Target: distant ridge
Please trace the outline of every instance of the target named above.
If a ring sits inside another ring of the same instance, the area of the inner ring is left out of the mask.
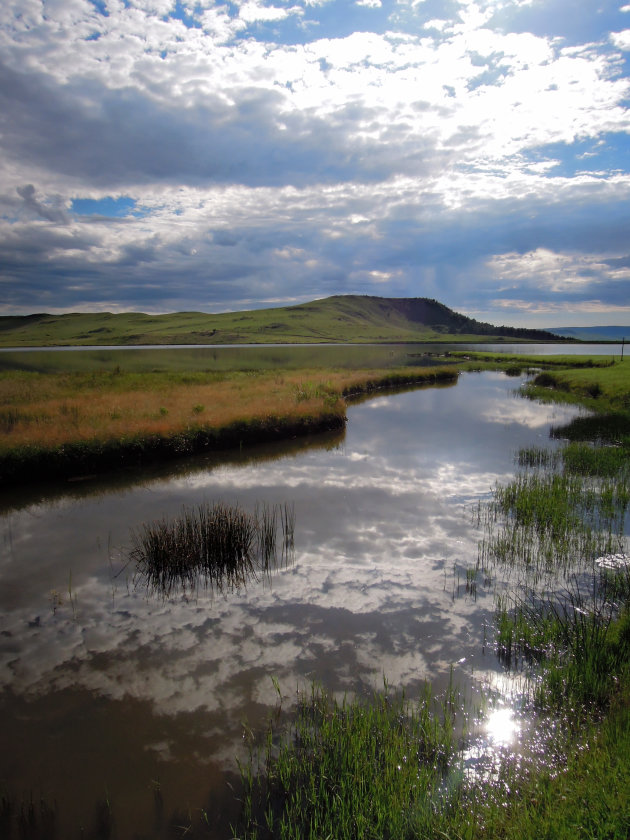
[[[564,337],[584,341],[610,341],[621,342],[623,338],[630,340],[630,326],[595,326],[591,327],[564,327],[550,328],[549,331],[560,337]]]
[[[559,337],[550,331],[497,326],[475,320],[454,311],[434,299],[422,298],[390,298],[354,295],[340,295],[293,306],[215,314],[185,312],[157,315],[138,313],[72,313],[60,315],[42,314],[0,317],[0,347],[198,344],[333,343],[481,342],[508,339],[519,341],[560,341]]]

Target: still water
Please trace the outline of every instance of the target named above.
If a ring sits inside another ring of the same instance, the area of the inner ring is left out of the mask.
[[[469,351],[535,355],[595,355],[619,359],[623,351],[622,344],[565,344],[561,343],[521,344],[496,343],[492,344],[444,344],[361,345],[252,345],[230,346],[109,347],[89,348],[84,347],[0,349],[0,370],[49,371],[79,371],[120,368],[126,371],[212,371],[286,368],[333,367],[380,367],[430,364],[446,353],[453,351]]]
[[[244,757],[243,723],[259,732],[278,701],[272,678],[277,678],[287,707],[297,691],[316,681],[337,693],[366,693],[383,685],[404,686],[410,696],[428,679],[441,692],[452,676],[465,689],[487,694],[506,683],[491,646],[494,596],[481,585],[474,594],[466,591],[466,571],[475,567],[479,536],[471,514],[479,499],[488,499],[492,486],[513,476],[518,447],[549,444],[549,425],[566,422],[577,413],[574,408],[535,404],[514,395],[520,380],[497,373],[464,374],[454,386],[380,395],[349,406],[346,432],[235,453],[227,458],[198,458],[129,477],[75,484],[51,493],[30,489],[1,497],[0,624],[0,790],[20,800],[33,798],[56,804],[61,837],[97,836],[104,806],[113,815],[116,837],[168,837],[171,825],[184,825],[204,809],[217,837],[227,837],[236,808],[227,783],[236,781],[235,757]],[[253,511],[258,504],[292,504],[295,512],[295,554],[289,563],[235,591],[212,596],[202,590],[165,599],[150,596],[135,580],[128,558],[133,533],[146,522],[180,513],[182,508],[217,500]]]

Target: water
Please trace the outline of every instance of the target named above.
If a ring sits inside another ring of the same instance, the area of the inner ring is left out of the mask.
[[[0,370],[49,371],[79,371],[120,368],[126,371],[159,371],[182,370],[209,371],[286,368],[338,367],[363,368],[431,364],[450,351],[462,351],[538,355],[598,355],[620,358],[622,351],[622,344],[517,344],[496,343],[488,344],[319,345],[196,346],[128,347],[110,347],[88,348],[83,347],[0,349]]]
[[[497,373],[463,374],[457,385],[378,396],[350,405],[346,432],[236,453],[225,459],[202,457],[109,482],[95,481],[52,492],[29,489],[3,497],[0,605],[1,709],[0,784],[11,796],[57,803],[63,838],[98,832],[104,813],[113,814],[117,836],[167,837],[169,824],[198,818],[203,808],[218,837],[229,836],[228,822],[237,813],[227,782],[236,780],[235,756],[244,757],[243,723],[259,732],[278,700],[271,677],[277,678],[287,707],[296,691],[316,680],[335,692],[366,693],[387,681],[412,693],[429,679],[439,693],[452,677],[466,690],[487,693],[498,686],[509,695],[510,682],[484,637],[490,636],[494,603],[491,589],[466,590],[466,571],[476,566],[478,537],[471,513],[479,499],[488,498],[495,481],[507,481],[514,473],[514,453],[520,446],[547,445],[550,425],[569,421],[574,408],[536,404],[513,395],[520,380]],[[218,500],[254,511],[257,504],[294,504],[296,552],[291,563],[237,591],[212,596],[202,591],[165,600],[149,596],[135,581],[127,560],[133,530],[152,519],[176,515],[185,507]]]

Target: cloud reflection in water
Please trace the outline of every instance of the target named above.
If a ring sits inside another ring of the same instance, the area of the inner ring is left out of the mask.
[[[227,744],[246,716],[254,725],[275,696],[269,676],[276,676],[287,695],[315,678],[335,690],[354,691],[381,684],[384,675],[392,685],[418,686],[426,679],[445,682],[455,661],[457,680],[501,671],[491,652],[482,653],[483,625],[491,623],[493,604],[480,587],[475,599],[458,588],[455,571],[476,566],[478,534],[471,522],[471,505],[513,472],[513,449],[534,443],[560,410],[514,400],[509,394],[515,383],[499,376],[475,374],[449,389],[421,390],[352,405],[345,442],[331,451],[313,450],[244,466],[226,465],[132,488],[122,493],[35,506],[9,514],[3,525],[12,542],[2,566],[0,659],[2,686],[23,697],[81,688],[114,702],[130,697],[150,703],[157,717],[196,713],[208,716],[204,728],[224,732]],[[161,601],[134,587],[129,569],[114,577],[124,564],[131,528],[200,501],[217,499],[253,510],[259,502],[294,504],[296,563],[230,594],[191,593]],[[52,613],[50,592],[57,590],[63,603]],[[67,594],[70,571],[74,609]],[[505,424],[505,435],[497,436],[497,423]]]

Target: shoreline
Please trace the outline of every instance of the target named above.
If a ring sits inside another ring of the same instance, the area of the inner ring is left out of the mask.
[[[68,439],[53,447],[41,441],[8,447],[0,455],[0,488],[50,481],[77,481],[88,477],[204,453],[233,450],[239,447],[284,440],[343,429],[346,423],[346,400],[388,389],[455,384],[460,370],[445,366],[429,370],[422,369],[415,373],[405,370],[382,371],[377,375],[365,375],[337,389],[326,385],[324,394],[317,394],[318,402],[305,413],[293,412],[257,416],[246,413],[224,424],[198,423],[176,426],[167,432],[144,431],[113,436]],[[308,399],[309,395],[298,394],[295,400]]]

